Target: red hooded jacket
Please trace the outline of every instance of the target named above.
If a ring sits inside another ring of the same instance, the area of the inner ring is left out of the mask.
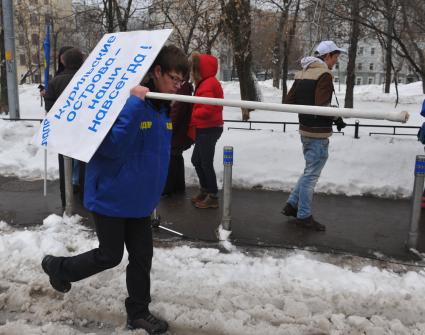
[[[217,58],[211,55],[203,54],[195,54],[192,58],[193,64],[192,69],[193,73],[193,77],[197,79],[198,84],[195,90],[194,96],[202,97],[223,98],[223,90],[220,83],[215,77],[218,69],[218,63]],[[199,104],[194,104],[192,109],[191,126],[195,128],[208,128],[223,126],[223,115],[222,117],[223,106]]]

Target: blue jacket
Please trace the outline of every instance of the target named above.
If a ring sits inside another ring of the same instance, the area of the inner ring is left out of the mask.
[[[169,107],[163,104],[158,111],[151,101],[144,101],[137,97],[130,96],[111,129],[96,152],[87,165],[85,182],[84,205],[89,210],[106,216],[132,218],[147,217],[151,214],[159,202],[165,184],[168,171],[172,125],[168,116]]]

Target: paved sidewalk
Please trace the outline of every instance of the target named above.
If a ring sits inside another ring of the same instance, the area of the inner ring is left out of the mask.
[[[232,233],[231,240],[236,244],[283,247],[313,248],[317,250],[349,253],[365,256],[376,256],[383,255],[399,259],[414,260],[413,255],[404,247],[409,227],[410,201],[404,200],[381,199],[370,197],[352,197],[315,194],[314,205],[314,213],[318,221],[326,225],[326,232],[315,232],[296,227],[292,220],[279,213],[289,194],[282,192],[251,190],[233,190],[232,219]],[[60,203],[58,180],[49,182],[47,198],[42,196],[43,180],[25,181],[14,178],[0,177],[0,219],[17,226],[28,226],[40,224],[51,213],[62,214]],[[161,218],[161,225],[180,232],[190,239],[206,241],[217,241],[215,231],[221,220],[221,211],[212,209],[196,209],[190,202],[190,197],[197,191],[193,188],[189,188],[186,195],[174,196],[162,199],[158,211]],[[425,222],[421,222],[421,227],[418,246],[419,252],[425,252]],[[76,206],[76,211],[90,222],[90,215],[80,206]]]

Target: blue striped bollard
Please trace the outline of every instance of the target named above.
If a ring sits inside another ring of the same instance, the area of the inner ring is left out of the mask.
[[[425,155],[417,155],[416,158],[415,168],[414,175],[415,175],[413,192],[412,197],[412,203],[410,221],[410,230],[408,235],[407,246],[410,249],[417,249],[418,231],[419,223],[421,211],[421,200],[423,193],[424,188],[425,166]]]
[[[229,146],[225,146],[223,149],[223,163],[224,167],[223,176],[223,206],[222,225],[224,229],[230,231],[231,229],[231,200],[232,178],[233,154],[233,147]]]

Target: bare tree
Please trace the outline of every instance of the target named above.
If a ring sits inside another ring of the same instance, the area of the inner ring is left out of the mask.
[[[293,43],[295,35],[297,24],[301,0],[296,0],[295,8],[294,13],[289,21],[287,25],[288,27],[286,35],[285,33],[284,45],[283,50],[284,50],[283,54],[282,69],[282,104],[286,97],[288,91],[287,84],[289,66],[289,62],[291,51],[293,48]]]
[[[240,85],[241,97],[244,100],[259,100],[259,96],[253,76],[252,69],[251,29],[251,6],[249,0],[230,0],[226,2],[225,0],[220,0],[222,6],[227,32],[232,42],[234,54],[234,61],[237,71]],[[242,120],[249,120],[249,116],[250,110],[242,109]]]
[[[394,26],[396,11],[393,0],[383,0],[384,3],[386,24],[386,33],[384,46],[385,54],[385,85],[384,92],[389,94],[391,83],[391,77],[393,65],[392,61],[393,41],[392,30]]]
[[[41,37],[45,29],[41,18],[45,16],[40,5],[35,4],[29,0],[20,0],[15,6],[15,15],[17,23],[17,32],[20,37],[18,47],[24,52],[27,71],[25,75],[21,78],[20,83],[24,82],[28,76],[32,82],[41,80],[41,60],[40,58],[42,45],[41,44]]]
[[[125,3],[121,4],[118,0],[114,0],[113,2],[117,21],[119,29],[119,31],[127,31],[128,29],[128,23],[131,16],[135,13],[136,9],[132,9],[132,0],[129,0]]]
[[[351,26],[350,40],[348,53],[347,76],[345,100],[345,108],[353,108],[353,94],[355,82],[355,68],[357,53],[357,49],[360,31],[359,17],[360,13],[360,0],[351,0]]]
[[[162,0],[157,2],[153,5],[156,11],[160,13],[165,18],[164,22],[169,25],[174,29],[174,35],[172,38],[176,39],[176,44],[182,48],[187,55],[191,49],[191,43],[193,43],[194,34],[197,28],[200,17],[200,13],[202,12],[202,7],[208,2],[205,0],[181,0],[177,1],[173,0]]]
[[[211,54],[218,37],[222,31],[221,9],[216,0],[159,0],[152,3],[151,9],[156,15],[156,26],[167,27],[172,27],[174,32],[170,39],[188,54],[194,50],[206,53]]]
[[[396,53],[400,57],[405,59],[416,73],[422,79],[423,87],[423,91],[425,94],[425,53],[424,49],[425,41],[425,26],[422,13],[425,11],[425,2],[421,0],[412,0],[408,1],[398,0],[393,0],[391,13],[395,19],[386,20],[388,13],[388,9],[382,1],[376,0],[371,0],[366,3],[370,11],[361,14],[357,19],[361,25],[384,37],[390,41],[387,46],[392,45],[392,53]],[[350,21],[354,19],[344,13],[334,13],[342,20],[346,20]],[[381,24],[386,21],[387,25]],[[387,59],[387,63],[392,63]]]
[[[278,14],[274,11],[269,11],[253,8],[252,13],[252,22],[251,43],[256,47],[252,49],[253,57],[253,70],[258,78],[258,72],[263,72],[264,79],[266,79],[273,74],[273,48],[277,33],[276,28],[279,19]]]
[[[275,28],[276,32],[274,39],[274,42],[272,54],[273,70],[272,68],[273,78],[273,86],[279,89],[280,84],[284,54],[284,44],[287,39],[287,35],[285,31],[288,29],[288,17],[290,8],[294,0],[264,0],[264,4],[271,6],[277,10],[279,17],[277,24]]]
[[[217,41],[223,30],[222,13],[220,7],[216,1],[207,1],[203,11],[200,13],[200,17],[198,25],[198,29],[195,31],[195,35],[194,39],[195,43],[195,49],[199,51],[204,53],[211,54],[214,46]]]

